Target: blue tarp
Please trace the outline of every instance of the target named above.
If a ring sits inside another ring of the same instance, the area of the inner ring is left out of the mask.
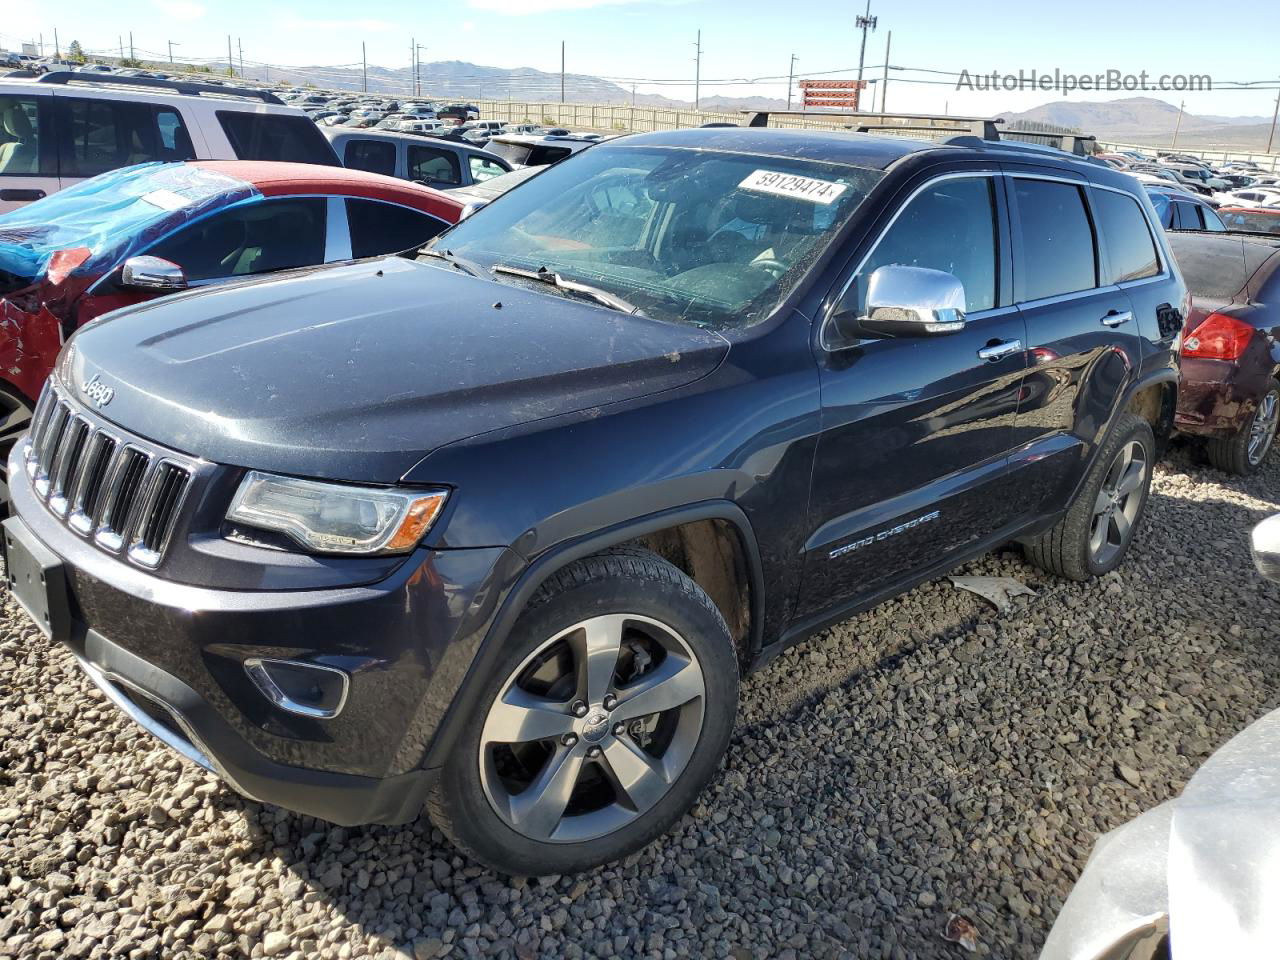
[[[0,217],[0,272],[31,280],[41,276],[55,251],[87,247],[91,254],[75,271],[82,272],[114,265],[160,237],[197,218],[236,203],[260,200],[262,195],[253,185],[225,174],[182,163],[148,163],[107,172]]]

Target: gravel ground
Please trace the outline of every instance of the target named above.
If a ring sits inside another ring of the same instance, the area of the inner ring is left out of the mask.
[[[629,861],[586,876],[512,882],[462,861],[425,820],[403,828],[338,829],[242,799],[134,730],[6,601],[0,628],[0,954],[28,957],[438,957],[682,957],[966,956],[939,937],[950,911],[967,915],[977,925],[980,955],[1034,957],[1098,835],[1177,793],[1208,753],[1280,701],[1279,587],[1259,580],[1248,559],[1247,530],[1280,506],[1280,458],[1250,481],[1227,478],[1179,447],[1157,473],[1145,528],[1122,570],[1089,585],[1063,584],[1034,571],[1014,549],[969,565],[965,573],[1015,576],[1040,592],[1004,615],[945,581],[930,583],[785,655],[745,682],[739,729],[722,775],[673,833]]]

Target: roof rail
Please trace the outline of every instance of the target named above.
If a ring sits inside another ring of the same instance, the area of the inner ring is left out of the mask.
[[[40,76],[36,82],[61,85],[78,84],[100,85],[104,84],[158,90],[164,90],[184,95],[196,96],[207,95],[225,97],[236,97],[260,100],[264,104],[285,105],[278,97],[270,91],[205,83],[147,77],[123,76],[112,74],[84,73],[64,70],[48,72]]]
[[[983,132],[988,132],[987,127],[1001,121],[988,118],[942,115],[874,112],[842,112],[773,110],[765,111],[743,110],[742,114],[751,116],[748,126],[757,127],[767,126],[771,117],[801,117],[838,123],[842,121],[850,128],[885,129],[923,129],[931,131],[966,130],[974,131],[974,124],[984,124]],[[889,120],[906,122],[890,124]]]

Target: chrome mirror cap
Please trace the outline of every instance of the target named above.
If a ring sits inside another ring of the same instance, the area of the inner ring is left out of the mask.
[[[136,256],[127,260],[122,268],[121,282],[123,286],[138,289],[168,291],[186,289],[187,283],[183,270],[178,264],[153,256]]]
[[[898,265],[886,265],[876,269],[868,280],[867,315],[861,322],[868,331],[885,336],[941,335],[960,331],[964,326],[965,291],[961,282],[950,273],[927,268]]]

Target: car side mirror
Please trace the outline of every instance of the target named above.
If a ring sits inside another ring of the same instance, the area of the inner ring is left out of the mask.
[[[128,259],[124,264],[121,277],[121,285],[129,288],[156,291],[171,291],[184,289],[188,286],[183,269],[177,264],[154,256],[139,256]]]
[[[824,341],[834,348],[868,338],[932,337],[958,332],[965,327],[965,291],[959,279],[947,272],[927,268],[898,265],[885,265],[876,269],[867,281],[866,314],[860,314],[855,303],[841,301],[828,319],[833,336],[824,336]]]
[[[1276,514],[1262,521],[1254,527],[1251,536],[1251,549],[1255,565],[1260,573],[1268,579],[1280,582],[1280,514]]]

